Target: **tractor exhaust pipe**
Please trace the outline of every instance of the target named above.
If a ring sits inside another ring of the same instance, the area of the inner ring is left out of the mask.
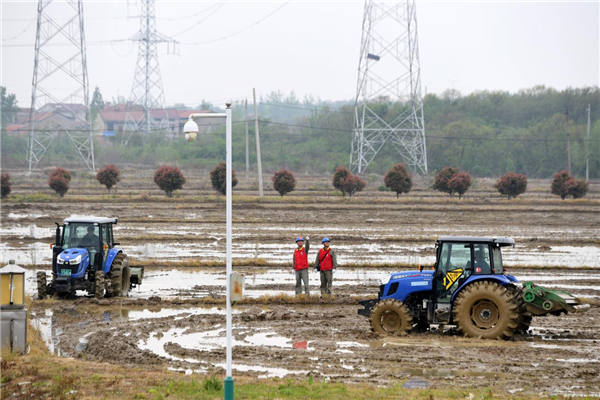
[[[55,239],[55,246],[60,247],[61,235],[60,227],[59,223],[55,222],[56,226],[57,226],[56,230]]]

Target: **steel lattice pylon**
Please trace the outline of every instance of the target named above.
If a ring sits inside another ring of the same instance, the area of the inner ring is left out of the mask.
[[[427,173],[427,163],[422,100],[415,0],[409,0],[396,3],[389,3],[367,0],[365,2],[355,108],[355,117],[350,162],[352,172],[363,173],[368,166],[382,148],[389,140],[400,154],[404,162],[415,172]],[[382,110],[393,108],[393,113]]]
[[[35,55],[30,118],[30,129],[28,149],[28,159],[29,171],[35,168],[56,136],[63,132],[67,135],[76,152],[81,158],[90,172],[94,172],[95,166],[91,124],[88,105],[88,83],[82,0],[55,1],[51,0],[38,0],[38,7]]]
[[[144,111],[144,119],[133,118],[131,112],[127,117],[125,130],[132,131],[138,131],[142,130],[149,132],[154,129],[161,129],[168,125],[168,117],[166,112],[160,114],[160,122],[151,116],[151,109],[165,109],[165,99],[160,70],[157,48],[157,43],[164,43],[173,44],[175,49],[178,42],[156,31],[155,0],[140,0],[140,31],[130,40],[139,42],[138,55],[130,101],[132,105],[140,105]]]

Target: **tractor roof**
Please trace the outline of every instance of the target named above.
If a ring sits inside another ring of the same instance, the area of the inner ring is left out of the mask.
[[[76,217],[71,217],[64,219],[63,223],[89,223],[91,224],[96,223],[101,224],[112,223],[117,224],[117,218],[98,217],[92,216],[78,216]]]
[[[477,243],[496,243],[500,246],[514,246],[515,242],[513,238],[505,237],[463,237],[443,236],[438,239],[438,242],[454,242]]]

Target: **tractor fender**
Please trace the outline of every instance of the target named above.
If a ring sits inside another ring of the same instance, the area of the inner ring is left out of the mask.
[[[114,260],[117,255],[117,254],[122,253],[122,249],[113,248],[111,249],[110,249],[104,263],[103,270],[105,274],[109,272],[110,270]]]
[[[502,275],[472,275],[453,293],[451,300],[452,305],[456,298],[465,287],[468,286],[474,282],[479,281],[486,281],[495,282],[502,286],[505,286],[519,281],[515,278],[511,276],[514,280],[509,279],[508,276]]]

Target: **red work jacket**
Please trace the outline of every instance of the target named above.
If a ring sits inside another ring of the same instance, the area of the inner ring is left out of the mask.
[[[330,252],[331,252],[331,248],[326,249],[328,250],[320,249],[319,253],[320,267],[320,271],[325,271],[332,270],[333,268],[333,261]]]
[[[300,247],[302,248],[297,248],[294,253],[294,270],[299,271],[297,270],[307,269],[308,267],[308,256],[304,246]]]

